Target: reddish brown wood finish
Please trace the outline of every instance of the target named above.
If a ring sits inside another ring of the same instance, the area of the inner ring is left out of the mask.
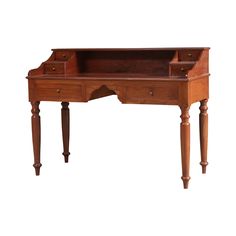
[[[36,175],[39,175],[40,173],[40,168],[42,165],[40,162],[40,151],[41,133],[40,120],[39,111],[40,113],[39,106],[40,102],[31,102],[32,108],[31,113],[32,111],[32,118],[31,116],[32,126],[32,136],[33,142],[34,158],[34,162],[33,167],[34,165]]]
[[[180,116],[182,121],[181,122],[180,128],[181,140],[181,147],[182,165],[182,177],[181,177],[183,181],[184,187],[186,190],[188,187],[188,183],[190,179],[189,173],[190,157],[190,128],[189,117],[190,119],[189,112],[189,107],[187,106],[182,106],[181,109],[181,116]]]
[[[154,104],[177,105],[181,108],[181,133],[182,179],[184,183],[184,188],[188,187],[189,176],[190,146],[190,136],[189,109],[192,103],[201,101],[200,112],[200,132],[201,154],[201,164],[203,169],[203,173],[205,173],[207,162],[207,132],[208,127],[207,108],[207,100],[209,97],[209,79],[208,62],[209,48],[151,48],[147,49],[54,49],[52,54],[47,61],[43,62],[39,68],[29,71],[28,77],[29,93],[29,99],[32,103],[33,111],[32,126],[35,162],[34,166],[37,167],[37,174],[39,174],[40,162],[40,122],[38,105],[40,101],[55,101],[62,102],[62,124],[63,142],[64,150],[63,154],[67,163],[69,152],[69,102],[86,102],[95,99],[116,94],[118,98],[122,103],[136,104]]]
[[[207,109],[208,111],[207,102],[209,100],[205,99],[200,102],[200,108],[199,106],[200,112],[199,119],[200,137],[201,158],[201,162],[200,163],[202,167],[202,173],[205,174],[206,172],[206,168],[208,164],[207,159],[207,155],[208,137],[208,116]]]
[[[66,163],[68,163],[68,158],[70,154],[69,149],[69,131],[70,127],[69,122],[69,107],[68,109],[69,103],[67,102],[63,102],[61,103],[62,107],[61,112],[62,128],[63,146],[64,150],[63,152],[64,158]]]

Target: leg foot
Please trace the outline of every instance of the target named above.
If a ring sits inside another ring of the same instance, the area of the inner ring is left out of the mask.
[[[61,153],[65,156],[64,157],[65,163],[68,163],[69,159],[70,152],[66,153],[66,152]]]
[[[182,106],[181,109],[181,120],[182,120],[180,125],[181,141],[181,150],[182,168],[182,178],[185,190],[186,189],[188,188],[188,183],[190,179],[189,173],[190,159],[190,128],[189,117],[190,119],[189,112],[189,108],[191,107],[186,106]]]
[[[31,122],[32,124],[32,138],[33,142],[34,158],[34,164],[33,166],[35,167],[36,175],[39,175],[40,173],[40,167],[42,166],[40,162],[40,149],[41,135],[40,120],[39,111],[40,113],[39,106],[40,102],[31,102],[32,108],[31,112],[32,112]]]
[[[62,102],[61,105],[62,105],[61,114],[62,128],[63,146],[64,151],[63,152],[65,163],[68,163],[70,153],[69,150],[69,131],[70,127],[69,110],[69,103],[67,102]]]
[[[202,174],[206,174],[206,168],[208,164],[208,162],[202,162],[201,160],[200,164],[202,167]]]
[[[183,182],[184,189],[188,189],[188,185],[190,178],[191,177],[184,177],[182,176],[181,178]]]
[[[207,159],[207,155],[208,137],[208,116],[207,109],[208,111],[207,102],[209,100],[205,99],[200,102],[200,108],[199,106],[200,111],[199,120],[200,141],[201,156],[201,160],[200,164],[202,167],[202,173],[205,174],[206,172],[206,168],[208,164]]]
[[[40,169],[42,165],[41,163],[35,163],[37,164],[33,164],[34,169],[35,167],[35,172],[36,176],[39,176],[40,174]]]

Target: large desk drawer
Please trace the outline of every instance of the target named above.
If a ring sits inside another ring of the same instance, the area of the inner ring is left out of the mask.
[[[46,81],[40,80],[36,81],[32,81],[33,83],[30,87],[30,100],[47,101],[82,101],[82,85],[80,84],[67,81],[58,81],[48,80]]]
[[[137,86],[127,87],[126,92],[126,102],[129,103],[139,103],[160,104],[158,103],[167,104],[177,104],[178,102],[179,93],[178,90],[178,86],[173,86],[166,84],[167,85],[151,86]]]

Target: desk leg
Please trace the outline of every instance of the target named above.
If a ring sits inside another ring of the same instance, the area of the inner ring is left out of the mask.
[[[190,128],[189,117],[190,119],[189,113],[189,109],[190,107],[185,106],[181,106],[181,116],[180,116],[182,121],[180,126],[181,140],[181,147],[182,165],[182,177],[184,188],[187,189],[188,187],[188,183],[190,179],[189,173],[190,159]]]
[[[200,108],[199,106],[200,112],[199,119],[200,137],[200,142],[201,156],[201,160],[200,164],[202,167],[202,173],[205,174],[206,172],[206,168],[208,164],[207,159],[207,155],[208,137],[208,116],[207,109],[208,111],[207,102],[209,100],[205,99],[200,102]]]
[[[40,167],[42,166],[40,162],[40,141],[41,137],[40,124],[40,120],[39,111],[40,113],[39,106],[40,102],[31,102],[32,108],[31,113],[32,111],[31,123],[32,121],[32,138],[33,142],[34,158],[34,162],[33,167],[34,165],[36,175],[38,176],[40,173]]]
[[[63,102],[61,103],[62,107],[61,112],[62,128],[63,146],[63,148],[64,150],[62,154],[64,155],[65,162],[68,163],[68,158],[70,154],[69,149],[69,128],[70,130],[69,123],[69,107],[68,109],[69,103],[67,102]]]

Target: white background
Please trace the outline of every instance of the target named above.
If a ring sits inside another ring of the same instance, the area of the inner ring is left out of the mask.
[[[0,235],[5,236],[25,235],[29,236],[56,235],[80,236],[141,235],[192,235],[236,235],[235,217],[236,207],[236,150],[235,79],[235,70],[236,38],[234,34],[236,18],[233,0],[215,1],[200,0],[196,1],[184,0],[148,1],[114,1],[108,0],[88,1],[45,1],[9,0],[0,2],[0,67],[1,77],[0,168]],[[210,58],[209,145],[209,163],[207,175],[201,175],[198,127],[199,104],[193,104],[190,111],[191,119],[191,179],[188,191],[182,188],[179,133],[180,113],[179,108],[175,106],[137,105],[123,105],[113,96],[85,103],[70,104],[71,116],[70,161],[67,165],[63,162],[59,103],[41,103],[42,141],[41,153],[43,166],[40,177],[35,177],[32,165],[33,155],[31,139],[30,106],[28,100],[27,81],[25,77],[30,69],[37,67],[50,56],[52,47],[177,47],[181,46],[211,46]]]

